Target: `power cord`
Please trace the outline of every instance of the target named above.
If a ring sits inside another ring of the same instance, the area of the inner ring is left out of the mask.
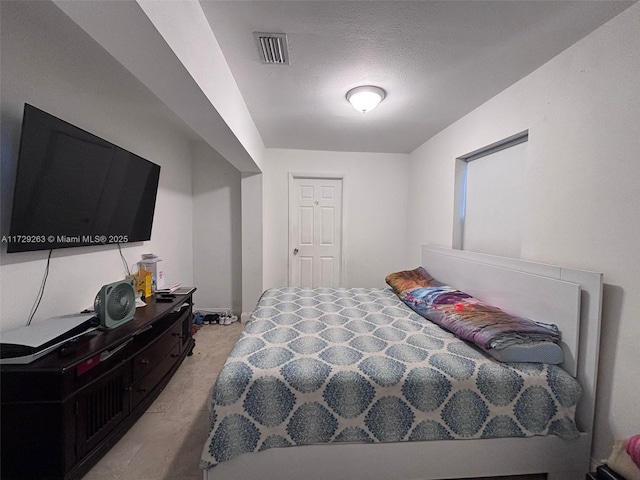
[[[118,242],[117,244],[121,258],[125,268],[127,275],[131,275],[131,273],[127,262],[123,254],[120,243]]]
[[[43,297],[44,292],[49,271],[50,264],[50,260],[52,255],[53,249],[50,249],[47,257],[47,261],[43,278],[37,297],[32,308],[27,322],[27,326],[30,326],[40,304]],[[130,272],[128,264],[122,252],[121,248],[120,243],[117,243],[121,258],[126,271],[129,276]]]
[[[54,249],[50,249],[48,254],[47,261],[43,278],[37,297],[35,301],[28,319],[27,326],[30,325],[43,297],[45,287],[49,271],[50,261],[53,250]]]

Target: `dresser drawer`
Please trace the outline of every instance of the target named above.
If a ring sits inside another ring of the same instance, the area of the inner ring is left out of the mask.
[[[162,358],[158,360],[150,371],[140,380],[134,383],[132,390],[132,395],[131,408],[133,409],[144,399],[151,393],[176,363],[176,359],[180,356],[180,345],[176,342],[172,349]]]
[[[182,333],[182,328],[181,324],[176,324],[160,338],[146,348],[134,357],[133,362],[133,382],[135,383],[156,367],[160,361],[166,357],[169,352],[173,350],[175,346],[179,346]]]

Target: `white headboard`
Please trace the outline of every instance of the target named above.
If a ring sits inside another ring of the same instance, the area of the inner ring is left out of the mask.
[[[565,361],[562,367],[578,379],[583,389],[583,397],[578,407],[577,418],[579,428],[583,431],[592,432],[599,342],[602,282],[602,274],[496,256],[429,246],[422,246],[422,266],[436,279],[508,312],[535,320],[558,325],[562,333]]]

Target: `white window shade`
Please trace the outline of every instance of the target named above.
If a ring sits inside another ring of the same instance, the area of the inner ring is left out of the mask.
[[[493,148],[489,154],[475,154],[463,160],[462,165],[463,170],[458,190],[459,202],[459,247],[466,250],[516,258],[521,258],[521,222],[523,191],[527,152],[527,144],[525,136],[521,143],[511,144],[506,148]]]

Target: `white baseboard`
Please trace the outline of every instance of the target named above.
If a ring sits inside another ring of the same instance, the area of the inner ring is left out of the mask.
[[[243,323],[247,322],[250,318],[251,313],[249,312],[244,312],[241,314],[240,321]]]

